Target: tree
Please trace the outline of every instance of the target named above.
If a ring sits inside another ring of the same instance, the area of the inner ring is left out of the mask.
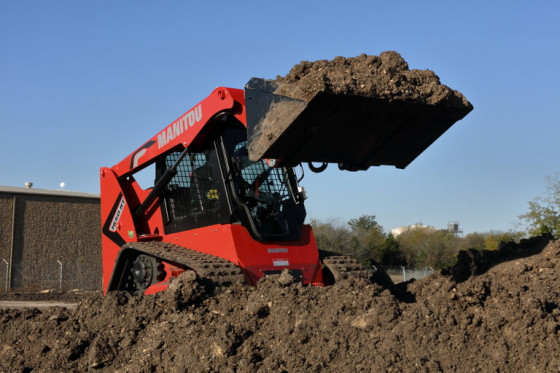
[[[419,261],[422,266],[432,266],[433,268],[440,269],[448,267],[454,264],[456,259],[456,255],[458,252],[458,243],[460,239],[453,233],[446,230],[439,230],[428,235],[428,240],[425,247],[419,253]]]
[[[475,232],[468,234],[463,238],[459,244],[459,249],[471,249],[482,250],[486,249],[486,241],[487,235],[483,233]]]
[[[523,232],[515,231],[491,231],[483,233],[475,232],[466,235],[459,243],[459,249],[493,250],[497,250],[501,242],[518,242],[525,235]]]
[[[360,262],[367,267],[371,266],[372,262],[381,262],[382,258],[382,250],[385,243],[386,237],[382,226],[377,223],[374,215],[363,215],[356,219],[351,219],[348,223],[351,229],[352,235],[352,243],[349,254],[355,257]]]
[[[380,225],[375,221],[376,217],[373,215],[363,215],[356,219],[350,219],[348,224],[353,231],[358,231],[369,232],[369,231],[382,229]]]
[[[332,220],[328,222],[321,222],[313,219],[311,222],[317,244],[320,249],[340,253],[346,253],[352,242],[352,236],[350,230],[339,223]]]
[[[437,230],[433,228],[420,226],[407,230],[400,234],[397,238],[398,243],[404,254],[407,266],[416,267],[430,266],[436,269],[448,267],[454,263],[458,249],[460,238],[451,232],[444,230]]]
[[[511,231],[505,232],[501,232],[499,231],[497,232],[492,231],[486,234],[485,247],[486,250],[496,250],[500,248],[500,243],[505,242],[515,242],[519,241],[522,237],[524,233]]]
[[[381,256],[378,261],[378,262],[384,266],[391,267],[401,266],[406,264],[406,259],[404,254],[400,247],[399,243],[392,234],[389,234],[384,242],[381,246],[380,252]]]
[[[560,178],[557,176],[553,178],[547,177],[547,189],[544,195],[529,202],[529,211],[519,216],[520,220],[524,222],[527,226],[527,233],[532,236],[542,235],[547,233],[551,234],[556,238],[560,237]]]
[[[316,220],[311,221],[314,231],[315,238],[319,248],[325,250],[352,256],[366,267],[371,267],[373,262],[380,263],[385,258],[386,261],[394,261],[398,258],[403,257],[394,252],[399,249],[397,243],[386,243],[386,236],[384,232],[383,227],[378,224],[373,215],[364,215],[359,218],[350,220],[345,227],[336,221],[323,222]]]

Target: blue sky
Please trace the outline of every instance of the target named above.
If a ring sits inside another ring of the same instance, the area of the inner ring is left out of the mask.
[[[364,214],[375,215],[385,230],[419,222],[440,227],[457,220],[465,232],[513,229],[519,215],[527,210],[527,202],[546,191],[546,176],[560,173],[559,153],[560,121],[557,111],[560,103],[560,1],[399,1],[285,1],[281,2],[165,1],[0,1],[0,125],[3,140],[0,149],[0,185],[19,186],[31,180],[37,188],[57,189],[63,180],[68,190],[98,193],[98,168],[115,164],[219,86],[242,88],[251,77],[275,78],[303,60],[331,59],[337,56],[351,57],[364,53],[377,55],[386,50],[398,50],[412,68],[434,70],[443,83],[464,93],[474,106],[474,111],[448,131],[406,169],[377,168],[358,173],[343,173],[332,167],[322,174],[307,173],[302,183],[308,191],[307,209],[309,218],[344,222]]]

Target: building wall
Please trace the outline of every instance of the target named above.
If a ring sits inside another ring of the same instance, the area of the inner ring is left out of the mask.
[[[99,198],[84,198],[70,195],[26,194],[6,194],[0,194],[1,239],[0,260],[5,256],[11,261],[10,289],[16,291],[34,291],[46,289],[58,289],[62,285],[62,291],[71,289],[94,290],[101,289],[101,236],[99,202]],[[11,246],[14,195],[16,203],[13,242],[13,251]],[[0,283],[5,284],[1,278]]]
[[[0,195],[0,286],[0,291],[4,291],[6,287],[6,277],[9,270],[4,261],[5,260],[9,262],[10,260],[12,228],[13,202],[13,197],[8,195]]]

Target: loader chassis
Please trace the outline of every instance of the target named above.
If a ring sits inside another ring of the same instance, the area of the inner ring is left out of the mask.
[[[383,165],[404,168],[456,122],[472,110],[472,105],[459,93],[444,89],[449,95],[447,104],[432,105],[428,100],[413,101],[384,100],[375,95],[357,96],[325,89],[303,97],[294,85],[252,78],[243,90],[220,87],[111,168],[101,167],[101,202],[104,293],[110,290],[124,290],[134,294],[149,293],[164,289],[171,278],[183,272],[217,284],[239,281],[241,277],[250,285],[267,274],[287,270],[305,284],[324,284],[350,277],[365,277],[369,276],[354,259],[344,256],[320,253],[310,226],[304,224],[305,215],[304,196],[292,167],[304,162],[324,162],[323,166],[309,168],[319,172],[328,163],[338,163],[339,169],[355,171]],[[154,186],[143,189],[134,177],[149,165],[154,167]],[[385,277],[377,271],[372,277]]]
[[[149,293],[164,289],[170,278],[183,271],[191,271],[207,281],[219,284],[244,280],[247,284],[254,284],[267,273],[276,273],[284,269],[289,270],[306,284],[323,284],[323,275],[318,250],[311,227],[304,225],[305,211],[302,195],[293,168],[275,167],[268,160],[250,161],[247,152],[247,137],[243,91],[219,87],[207,98],[115,166],[101,169],[101,205],[103,224],[103,291],[123,290],[133,294]],[[134,177],[136,173],[149,165],[155,165],[154,186],[143,190]]]
[[[150,293],[164,289],[172,277],[187,271],[183,277],[195,277],[218,284],[242,281],[252,284],[267,274],[287,270],[305,284],[327,284],[349,277],[368,277],[377,282],[390,281],[381,270],[370,275],[352,258],[318,250],[310,225],[305,225],[304,191],[299,187],[293,168],[306,161],[314,172],[323,171],[328,163],[336,163],[341,170],[358,171],[381,165],[405,168],[449,128],[472,110],[472,106],[461,93],[441,84],[432,71],[409,70],[406,62],[395,52],[384,52],[380,57],[363,55],[346,59],[339,57],[332,61],[303,62],[286,76],[271,80],[253,78],[245,85],[244,90],[220,87],[168,125],[113,167],[101,167],[101,195],[103,282],[103,291],[124,290],[132,294]],[[136,179],[142,170],[150,170],[154,182],[152,187],[141,187]]]

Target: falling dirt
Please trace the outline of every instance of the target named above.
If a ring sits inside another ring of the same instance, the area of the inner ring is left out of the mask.
[[[448,271],[420,280],[386,288],[360,280],[347,280],[330,287],[303,287],[286,273],[265,278],[255,287],[236,286],[209,291],[201,284],[179,276],[164,293],[130,299],[119,293],[93,296],[81,301],[75,310],[59,308],[47,309],[0,310],[0,371],[13,372],[51,371],[152,372],[183,371],[231,372],[280,371],[292,372],[337,371],[476,371],[495,372],[518,371],[558,371],[560,367],[560,289],[560,241],[550,241],[547,237],[525,240],[517,245],[506,245],[496,252],[462,254],[458,264]]]

